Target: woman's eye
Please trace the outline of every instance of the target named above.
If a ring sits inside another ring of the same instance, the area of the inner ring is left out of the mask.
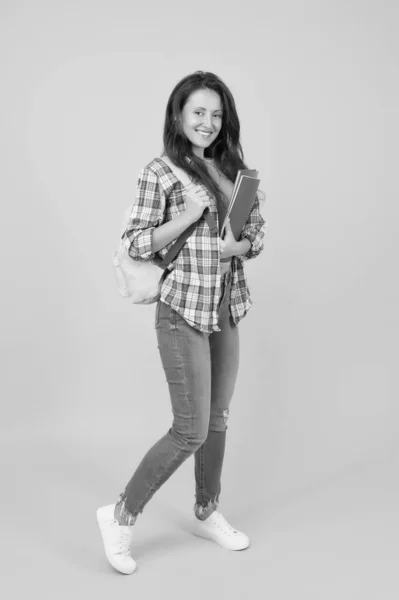
[[[195,111],[195,114],[203,116],[201,115],[204,115],[204,112],[202,111]],[[214,115],[214,117],[218,118],[222,118],[222,115],[220,114],[216,114],[218,115]]]

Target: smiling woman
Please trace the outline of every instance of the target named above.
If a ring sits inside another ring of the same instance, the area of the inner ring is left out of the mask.
[[[246,168],[240,143],[240,125],[232,94],[220,78],[211,73],[197,72],[182,79],[174,88],[167,104],[164,129],[164,154],[191,178],[192,184],[185,189],[165,160],[157,157],[141,170],[137,186],[136,199],[123,239],[133,260],[147,260],[158,256],[163,259],[176,238],[191,225],[193,230],[163,279],[155,316],[155,324],[160,355],[168,384],[173,414],[172,426],[144,457],[116,503],[98,509],[97,516],[108,561],[121,573],[131,573],[137,568],[130,551],[134,523],[152,496],[189,456],[195,455],[195,500],[192,530],[194,534],[211,539],[226,549],[239,550],[249,547],[249,537],[232,527],[218,510],[230,402],[233,396],[239,361],[239,323],[252,306],[242,259],[254,259],[262,251],[265,226],[257,197],[239,239],[235,239],[228,225],[225,239],[220,239],[220,230],[238,170]]]

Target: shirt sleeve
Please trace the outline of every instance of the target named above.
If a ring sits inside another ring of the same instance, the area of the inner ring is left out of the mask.
[[[241,235],[241,239],[247,238],[251,243],[251,247],[247,253],[241,257],[245,260],[251,259],[256,257],[261,253],[264,248],[263,240],[267,225],[260,212],[260,207],[259,196],[256,195],[255,201],[250,212],[248,219]]]
[[[156,253],[152,253],[152,241],[154,229],[163,222],[164,218],[165,204],[165,195],[160,187],[159,180],[156,174],[148,168],[146,166],[140,173],[136,189],[136,197],[130,215],[127,226],[122,238],[128,250],[129,255],[134,259],[139,260],[146,260],[153,259]]]

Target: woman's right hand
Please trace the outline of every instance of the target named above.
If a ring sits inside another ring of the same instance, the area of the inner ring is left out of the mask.
[[[203,187],[191,183],[184,188],[186,193],[185,197],[185,201],[186,207],[185,214],[190,222],[193,223],[199,219],[202,215],[205,209],[210,206],[210,199]]]

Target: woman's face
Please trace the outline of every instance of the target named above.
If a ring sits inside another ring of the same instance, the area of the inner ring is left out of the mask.
[[[222,127],[222,116],[223,112],[221,98],[215,91],[208,89],[200,89],[190,95],[181,113],[181,123],[183,132],[192,144],[194,153],[202,158],[205,150],[217,137]]]

